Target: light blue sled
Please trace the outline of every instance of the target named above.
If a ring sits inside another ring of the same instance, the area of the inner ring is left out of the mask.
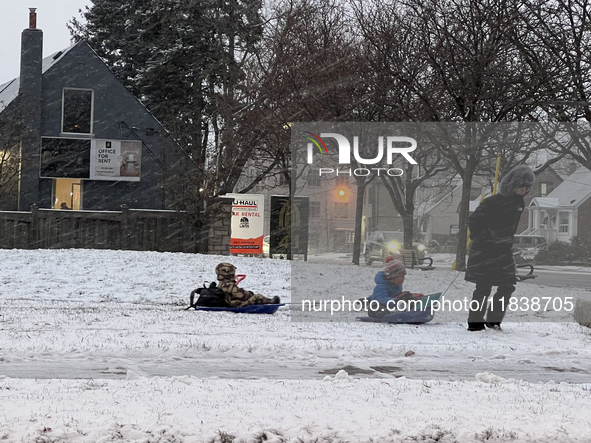
[[[387,314],[380,318],[368,317],[357,317],[357,320],[364,322],[388,323],[409,324],[418,324],[430,322],[434,317],[434,313],[431,312],[431,306],[433,301],[437,301],[441,297],[442,293],[428,294],[419,299],[415,309]]]

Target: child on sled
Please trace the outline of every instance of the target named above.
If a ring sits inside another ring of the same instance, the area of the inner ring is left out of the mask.
[[[229,307],[243,307],[248,305],[263,304],[280,304],[280,297],[276,296],[272,298],[268,298],[260,294],[256,294],[250,291],[238,287],[237,285],[235,273],[236,267],[229,263],[224,262],[217,265],[215,271],[219,282],[217,287],[223,291],[225,295],[225,301]]]
[[[376,284],[372,294],[368,299],[369,317],[380,317],[389,312],[394,312],[400,304],[398,302],[403,301],[420,300],[423,294],[412,294],[407,291],[403,291],[403,285],[406,273],[406,268],[401,259],[393,256],[387,256],[384,260],[384,265],[383,270],[377,273],[374,280]],[[379,307],[375,306],[377,301]]]

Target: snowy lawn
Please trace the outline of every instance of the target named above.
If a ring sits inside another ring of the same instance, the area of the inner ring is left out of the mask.
[[[191,289],[215,279],[214,266],[221,261],[231,261],[247,278],[240,286],[290,302],[292,285],[305,288],[327,277],[333,279],[335,294],[353,299],[372,290],[374,273],[380,269],[340,264],[297,263],[293,278],[290,263],[279,260],[145,252],[82,250],[0,250],[3,266],[0,275],[0,441],[79,442],[118,441],[148,442],[271,441],[317,442],[360,441],[497,441],[591,441],[591,331],[570,321],[569,313],[508,313],[503,332],[490,331],[471,333],[465,330],[465,317],[438,315],[426,325],[386,325],[355,322],[353,313],[343,322],[293,321],[302,318],[300,304],[283,307],[274,316],[184,311]],[[446,295],[455,301],[470,296],[473,286],[451,271],[438,270],[429,272],[409,271],[404,288],[423,293],[439,292],[451,285]],[[518,297],[554,297],[558,290],[534,285],[518,285]],[[575,297],[582,292],[569,288],[567,296]]]

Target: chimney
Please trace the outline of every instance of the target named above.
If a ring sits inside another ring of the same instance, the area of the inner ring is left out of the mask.
[[[22,125],[21,176],[19,190],[19,211],[29,211],[32,204],[38,203],[39,189],[39,164],[41,136],[42,92],[42,57],[43,35],[42,31],[36,28],[36,8],[29,8],[29,27],[22,32],[21,49],[20,79],[19,94],[21,102]]]
[[[43,38],[43,34],[41,30],[36,28],[37,17],[36,8],[29,8],[29,27],[22,32],[21,49],[20,84],[21,93],[25,90],[35,91],[35,93],[40,94],[41,90],[42,49]]]
[[[36,8],[29,8],[29,28],[34,29],[36,28],[36,18],[37,20],[36,12]]]

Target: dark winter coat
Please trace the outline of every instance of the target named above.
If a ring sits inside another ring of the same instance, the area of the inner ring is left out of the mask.
[[[512,253],[513,240],[522,214],[525,206],[523,196],[516,194],[505,195],[497,194],[483,200],[479,206],[469,218],[470,237],[472,241],[465,279],[470,282],[487,284],[492,286],[496,286],[516,283],[515,265]]]

